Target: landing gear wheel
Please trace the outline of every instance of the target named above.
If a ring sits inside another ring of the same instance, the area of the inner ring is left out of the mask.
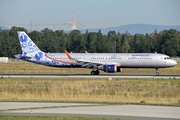
[[[99,75],[100,72],[98,71],[96,71],[96,75]]]
[[[91,71],[91,75],[94,75],[94,71]]]
[[[156,76],[159,76],[159,72],[156,72]]]
[[[156,76],[159,76],[158,68],[156,68]]]
[[[91,75],[99,75],[100,72],[98,70],[96,71],[91,71]]]

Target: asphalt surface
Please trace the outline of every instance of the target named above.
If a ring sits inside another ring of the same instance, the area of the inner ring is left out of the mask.
[[[81,74],[0,74],[0,77],[3,78],[142,78],[153,79],[151,78],[158,79],[180,79],[180,74],[178,75],[158,75],[160,76],[152,75],[140,75],[124,74],[105,74],[97,75]]]
[[[75,103],[53,103],[33,102],[0,102],[0,115],[23,115],[42,116],[74,116],[102,118],[116,118],[132,120],[176,120],[180,119],[180,107],[162,106],[157,106],[137,105],[109,105],[105,104]]]

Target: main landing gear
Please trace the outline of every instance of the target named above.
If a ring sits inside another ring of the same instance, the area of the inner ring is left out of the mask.
[[[100,71],[99,73],[99,70],[94,70],[96,71],[92,70],[91,73],[91,75],[99,75]]]
[[[158,68],[156,68],[156,76],[159,76]]]

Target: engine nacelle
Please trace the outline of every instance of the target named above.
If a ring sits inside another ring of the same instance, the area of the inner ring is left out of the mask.
[[[102,66],[102,70],[105,72],[122,72],[122,68],[118,67],[117,66],[113,64],[108,64],[110,65],[104,65]]]
[[[117,66],[113,64],[109,64],[111,65],[103,65],[103,71],[106,72],[117,72]]]

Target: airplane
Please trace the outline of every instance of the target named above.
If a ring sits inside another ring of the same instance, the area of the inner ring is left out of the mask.
[[[91,75],[99,75],[99,70],[110,73],[118,72],[122,72],[122,68],[155,68],[157,77],[159,74],[158,68],[166,68],[176,66],[177,62],[173,60],[167,55],[156,53],[85,53],[68,53],[65,49],[64,52],[66,53],[46,53],[40,50],[31,39],[24,31],[17,31],[20,44],[22,50],[22,54],[15,55],[16,58],[30,62],[31,62],[48,66],[56,67],[73,68],[92,68]]]

